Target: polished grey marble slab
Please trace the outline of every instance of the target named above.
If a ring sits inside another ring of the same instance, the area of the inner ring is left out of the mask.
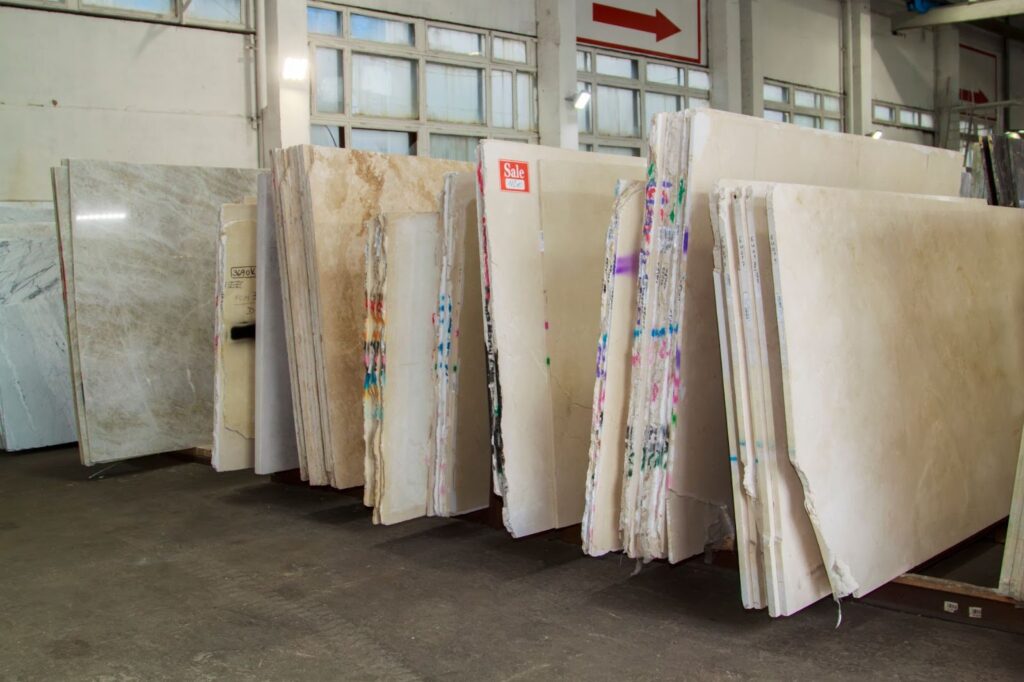
[[[0,205],[0,447],[9,451],[41,447],[75,441],[75,430],[60,273],[57,257],[57,237],[51,204],[11,206],[8,202]],[[47,222],[13,222],[24,218],[37,218]]]
[[[15,223],[53,222],[54,218],[54,206],[52,202],[46,201],[42,202],[34,201],[0,201],[0,225]]]
[[[69,173],[76,330],[86,428],[90,437],[87,465],[212,444],[214,355],[213,345],[216,250],[221,206],[255,194],[257,170],[148,165],[72,160],[68,162]]]

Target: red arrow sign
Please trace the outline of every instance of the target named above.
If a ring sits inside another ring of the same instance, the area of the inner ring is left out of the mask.
[[[657,42],[667,38],[682,30],[657,9],[654,16],[603,4],[593,3],[593,18],[595,22],[602,23],[654,34]]]

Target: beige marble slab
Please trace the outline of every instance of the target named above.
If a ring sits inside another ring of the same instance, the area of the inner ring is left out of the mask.
[[[275,182],[279,187],[282,204],[283,260],[286,264],[296,371],[299,375],[299,419],[310,482],[325,482],[340,488],[361,485],[369,465],[364,460],[362,390],[364,376],[363,353],[366,221],[381,213],[438,212],[445,172],[471,170],[467,163],[308,146],[289,148],[275,158]],[[368,478],[367,491],[373,489]]]
[[[443,260],[436,322],[438,357],[435,365],[437,394],[436,439],[437,443],[432,474],[430,513],[443,516],[466,513],[489,506],[491,470],[489,412],[487,386],[479,241],[477,225],[476,176],[472,173],[450,173],[446,175],[442,201],[442,216],[444,232]]]
[[[642,179],[644,161],[488,140],[480,145],[481,199],[481,238],[492,407],[495,412],[492,440],[506,528],[516,537],[581,522],[584,504],[594,377],[593,362],[598,336],[605,235],[618,178]],[[527,177],[513,177],[513,186],[502,182],[502,172],[512,160]]]
[[[581,531],[584,551],[594,557],[622,549],[619,525],[625,452],[626,410],[629,393],[633,332],[635,327],[637,276],[645,205],[645,184],[637,181],[620,181],[607,234],[596,373],[593,397],[592,427],[586,487],[585,508]]]
[[[218,264],[216,297],[214,425],[212,464],[218,472],[253,468],[255,463],[255,375],[256,341],[255,336],[256,314],[256,227],[257,209],[255,203],[224,204],[221,210],[221,227],[218,245]]]
[[[216,281],[216,247],[220,206],[256,193],[256,170],[147,165],[73,160],[68,162],[76,327],[89,445],[88,464],[212,444],[213,431],[213,338],[214,310],[211,297]]]
[[[959,155],[949,151],[806,129],[718,111],[702,110],[658,117],[686,116],[690,123],[680,238],[682,258],[665,265],[672,274],[665,278],[668,287],[654,287],[638,305],[650,309],[655,300],[665,302],[645,323],[644,336],[664,327],[679,356],[678,373],[671,371],[677,353],[652,354],[642,362],[651,376],[667,378],[656,393],[660,396],[646,421],[632,424],[633,434],[668,432],[666,457],[668,492],[665,504],[668,530],[667,547],[669,559],[676,562],[699,553],[722,532],[722,510],[728,510],[732,499],[721,367],[713,281],[713,240],[707,199],[715,182],[728,177],[756,180],[817,182],[826,185],[846,185],[954,195],[959,189]],[[634,392],[632,399],[647,403],[654,391]],[[670,389],[677,375],[681,384],[677,392]],[[674,406],[663,402],[675,395],[680,396]],[[683,282],[678,296],[670,291]],[[658,451],[651,457],[661,462]]]
[[[1000,577],[999,591],[1019,601],[1024,601],[1024,438],[1022,438],[1018,461],[1013,494]]]
[[[1024,244],[1024,217],[1019,210],[982,206],[973,201],[811,187],[779,185],[770,191],[768,203],[790,458],[804,486],[805,501],[835,596],[863,595],[1004,517],[1009,507],[1024,414],[1024,319],[1024,272],[1018,265]]]

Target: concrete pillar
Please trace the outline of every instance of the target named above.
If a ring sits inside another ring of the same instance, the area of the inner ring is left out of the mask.
[[[269,166],[269,150],[301,144],[308,144],[310,140],[310,122],[309,99],[310,95],[309,68],[305,79],[297,81],[283,79],[283,70],[286,59],[308,60],[309,54],[307,39],[305,3],[288,0],[255,0],[264,10],[262,20],[264,31],[256,40],[262,41],[263,53],[261,62],[267,64],[262,77],[265,84],[265,105],[261,110],[262,163],[265,168]]]
[[[578,128],[576,111],[566,99],[576,93],[576,41],[575,2],[571,0],[536,0],[537,29],[538,93],[539,136],[541,145],[578,149]]]
[[[871,73],[872,55],[871,18],[870,3],[866,0],[843,0],[843,44],[842,48],[845,103],[846,132],[854,134],[865,134],[872,131],[872,77]]]
[[[759,117],[763,116],[763,72],[759,55],[759,48],[756,29],[757,21],[756,15],[759,8],[754,0],[739,0],[740,55],[741,67],[741,108],[743,114]]]
[[[935,44],[935,106],[937,118],[936,146],[951,149],[959,149],[960,138],[959,129],[959,113],[950,109],[959,105],[960,77],[959,52],[959,29],[954,25],[945,25],[934,28]]]
[[[708,22],[709,26],[708,47],[712,83],[711,106],[717,109],[739,113],[743,112],[742,81],[743,75],[741,42],[741,0],[716,0],[708,4]]]

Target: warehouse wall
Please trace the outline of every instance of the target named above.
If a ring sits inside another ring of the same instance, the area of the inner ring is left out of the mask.
[[[422,18],[533,36],[537,36],[535,0],[510,0],[482,2],[478,0],[353,0],[342,4],[354,7],[358,7]]]
[[[841,48],[842,41],[841,2],[837,0],[756,0],[753,6],[754,18],[754,31],[758,34],[757,47],[760,69],[764,77],[837,92],[842,91],[842,71]]]
[[[90,158],[155,163],[251,167],[257,166],[257,135],[249,121],[253,107],[252,51],[246,48],[247,36],[217,31],[7,7],[0,7],[0,128],[4,138],[0,148],[0,200],[51,199],[49,168],[64,158]]]
[[[876,100],[932,110],[935,106],[935,47],[934,34],[929,30],[917,30],[898,35],[892,34],[891,21],[887,16],[872,14],[872,97]],[[872,124],[873,128],[881,129],[888,139],[928,145],[932,144],[934,135],[927,132],[892,126]]]
[[[1024,43],[1009,41],[1007,57],[1010,75],[1009,82],[1009,89],[1006,94],[1007,98],[1024,98]],[[1009,117],[1009,128],[1019,130],[1024,129],[1024,105],[1010,108]]]

